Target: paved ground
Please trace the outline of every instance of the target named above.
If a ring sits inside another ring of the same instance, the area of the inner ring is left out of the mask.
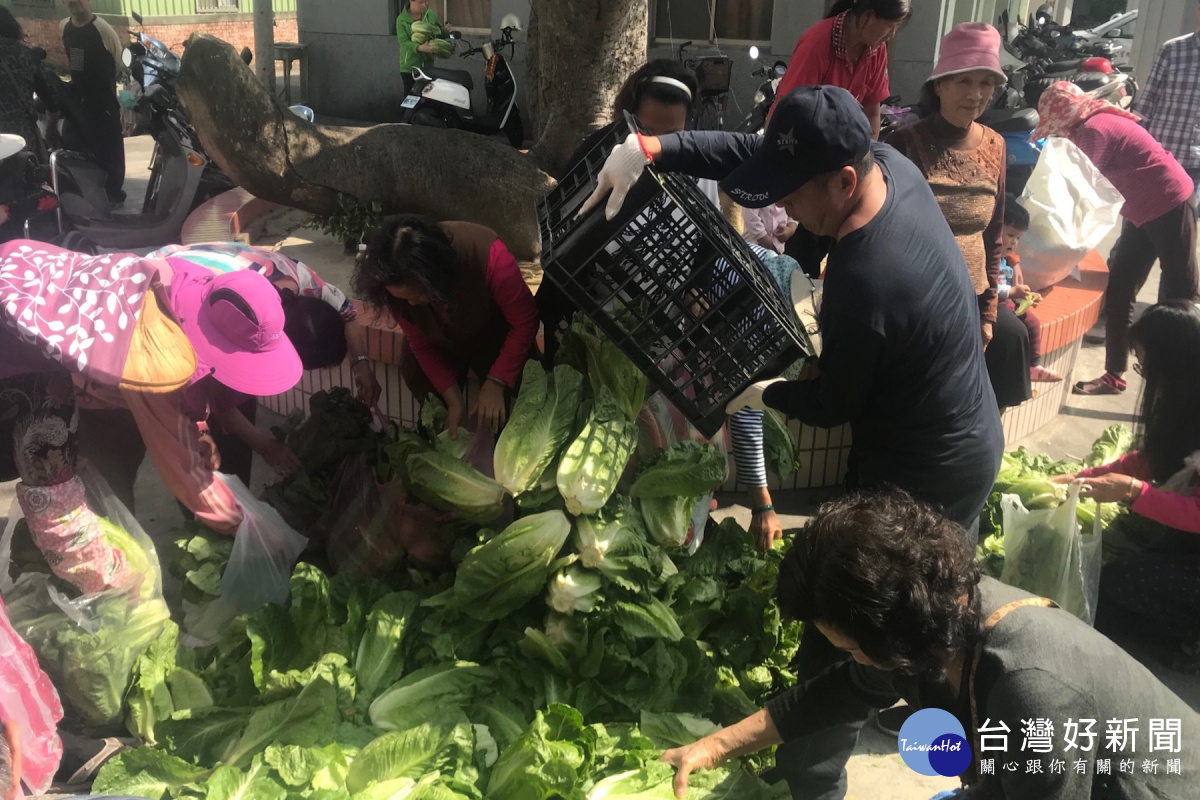
[[[869,725],[849,766],[851,800],[926,800],[938,791],[957,786],[957,781],[920,777],[904,766],[896,754],[896,741]],[[1035,434],[1010,446],[1024,444],[1036,452],[1045,452],[1057,458],[1085,455],[1102,429],[1113,422],[1131,423],[1141,386],[1137,375],[1129,372],[1130,388],[1123,396],[1095,398],[1071,397],[1062,415]],[[354,259],[344,254],[341,245],[320,232],[303,227],[304,216],[290,211],[280,211],[263,218],[254,231],[255,243],[275,246],[315,268],[326,279],[348,287]],[[182,521],[177,505],[147,462],[139,477],[136,500],[138,520],[162,546],[169,544],[166,533]],[[830,492],[783,492],[773,499],[782,514],[785,528],[798,528]],[[151,144],[147,136],[127,141],[129,202],[138,204],[145,185]],[[1194,707],[1200,709],[1200,678],[1175,674],[1142,652],[1156,673]],[[1072,380],[1089,379],[1103,372],[1103,345],[1085,344]],[[750,516],[742,495],[721,495],[719,516],[733,516],[746,525]],[[0,484],[0,514],[8,509],[13,500],[12,484]],[[1157,290],[1157,272],[1140,295],[1143,305],[1154,302]],[[268,471],[259,461],[254,468],[257,484]],[[261,424],[270,425],[272,415],[263,412]],[[1112,241],[1099,248],[1106,253]]]

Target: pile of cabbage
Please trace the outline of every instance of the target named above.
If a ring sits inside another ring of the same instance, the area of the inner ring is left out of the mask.
[[[724,452],[689,442],[660,452],[636,452],[645,377],[591,328],[578,324],[564,343],[562,361],[550,372],[528,364],[511,418],[486,464],[472,436],[450,437],[436,403],[423,408],[420,430],[383,432],[376,451],[374,480],[395,490],[384,505],[410,504],[440,516],[446,563],[430,570],[401,555],[390,569],[326,571],[302,560],[293,573],[288,607],[270,605],[235,621],[220,641],[202,648],[181,648],[175,635],[164,636],[140,659],[126,723],[147,745],[119,755],[101,770],[92,792],[155,798],[365,800],[490,800],[671,798],[673,769],[657,761],[663,750],[696,740],[761,708],[764,699],[795,683],[791,668],[802,626],[782,620],[772,597],[783,550],[759,553],[746,532],[730,521],[708,529],[702,546],[690,557],[685,549],[695,500],[725,480]],[[190,582],[193,603],[218,594],[223,548],[191,529],[180,536],[173,570]],[[762,785],[746,761],[695,776],[689,798],[785,796],[787,788]],[[379,530],[369,521],[359,533],[368,538]],[[375,553],[396,554],[371,542]]]
[[[1050,482],[1051,477],[1075,473],[1085,468],[1106,465],[1122,457],[1134,446],[1133,432],[1125,425],[1115,424],[1108,427],[1094,443],[1088,456],[1081,461],[1068,459],[1055,460],[1044,454],[1034,455],[1024,446],[1004,455],[995,485],[981,516],[978,558],[986,573],[998,579],[1002,573],[1005,561],[1003,519],[1000,500],[1003,494],[1016,494],[1027,511],[1056,508],[1066,500],[1068,485]],[[1081,529],[1090,532],[1099,511],[1103,525],[1108,526],[1121,513],[1121,506],[1115,503],[1101,504],[1086,498],[1080,498],[1076,510]]]

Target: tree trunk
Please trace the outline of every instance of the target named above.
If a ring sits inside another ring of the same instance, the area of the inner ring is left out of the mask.
[[[365,204],[379,202],[387,213],[422,213],[442,220],[463,219],[494,228],[517,258],[536,258],[540,243],[534,206],[555,182],[530,158],[503,142],[461,131],[402,125],[379,125],[365,129],[313,125],[294,115],[272,98],[230,45],[209,35],[192,36],[182,62],[177,92],[206,152],[234,182],[258,197],[318,214],[333,212],[339,195],[348,195]]]
[[[646,62],[648,31],[648,0],[533,0],[529,41],[529,103],[535,130],[533,155],[548,173],[560,178],[570,156],[587,135],[610,122],[615,95],[628,76]]]

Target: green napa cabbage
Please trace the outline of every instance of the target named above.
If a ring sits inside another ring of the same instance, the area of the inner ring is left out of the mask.
[[[582,314],[576,314],[569,330],[564,337],[556,360],[556,364],[566,364],[587,375],[593,396],[598,398],[603,391],[609,392],[628,420],[632,422],[636,420],[645,402],[646,376],[617,346],[612,343],[598,327]]]
[[[461,707],[471,703],[477,689],[493,676],[492,670],[471,662],[454,662],[417,669],[394,684],[371,703],[369,710],[371,725],[384,730],[404,730],[420,723],[448,707]]]
[[[358,690],[371,698],[398,680],[404,672],[404,641],[411,628],[412,618],[420,604],[420,597],[412,592],[397,592],[385,596],[374,604],[366,618],[366,631],[359,644],[355,665]]]
[[[556,612],[569,615],[577,612],[586,613],[592,611],[602,598],[601,592],[602,584],[601,576],[597,573],[589,571],[577,565],[573,565],[558,571],[549,583],[547,593],[547,605]]]
[[[574,544],[582,565],[589,569],[597,570],[610,580],[629,590],[637,590],[654,582],[663,574],[666,560],[660,548],[650,542],[640,516],[627,499],[619,496],[597,514],[576,518],[575,525]]]
[[[728,473],[726,456],[721,450],[710,445],[704,445],[691,441],[683,441],[657,453],[644,464],[630,490],[631,496],[637,498],[698,497],[723,483]]]
[[[590,417],[577,437],[573,440],[560,460],[557,475],[558,489],[565,501],[568,512],[576,516],[594,514],[602,508],[612,496],[637,444],[638,432],[636,425],[621,411],[611,393],[602,387],[595,400]]]
[[[442,451],[409,454],[405,463],[411,490],[420,500],[437,509],[452,512],[463,519],[482,524],[493,522],[503,513],[505,492],[499,484],[453,455]]]
[[[1114,424],[1105,429],[1103,433],[1093,444],[1090,455],[1084,460],[1087,467],[1105,466],[1126,454],[1133,446],[1133,432],[1123,424]]]
[[[675,548],[683,546],[687,540],[693,513],[699,496],[667,496],[655,498],[647,498],[639,501],[639,507],[647,530],[654,541],[663,548]]]
[[[766,409],[763,419],[763,445],[765,461],[769,470],[782,480],[790,478],[800,467],[796,453],[798,444],[783,415],[771,409]]]
[[[582,399],[583,375],[568,365],[559,365],[549,374],[535,361],[529,361],[524,370],[520,392],[509,420],[497,441],[494,456],[494,470],[497,482],[515,496],[538,489],[543,474],[550,466],[571,435],[577,410]]]
[[[519,519],[498,535],[469,552],[458,569],[453,588],[453,603],[467,614],[481,620],[498,620],[515,611],[540,593],[557,565],[558,557],[571,531],[571,522],[561,511],[549,511]]]

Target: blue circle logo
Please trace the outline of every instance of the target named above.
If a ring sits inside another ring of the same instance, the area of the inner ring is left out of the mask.
[[[932,777],[936,776],[955,777],[962,775],[970,766],[972,758],[971,748],[966,739],[964,728],[957,718],[948,712],[938,709],[923,709],[916,712],[903,724],[898,737],[898,750],[905,764],[919,774]]]

